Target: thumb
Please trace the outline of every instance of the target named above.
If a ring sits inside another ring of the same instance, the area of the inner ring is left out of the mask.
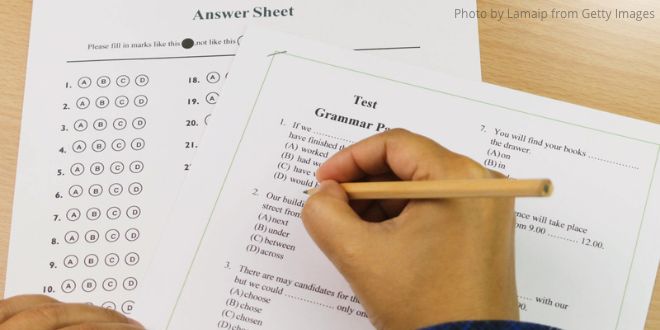
[[[346,193],[336,181],[329,180],[322,182],[317,191],[307,200],[302,211],[302,220],[307,231],[318,246],[335,265],[341,269],[347,258],[354,257],[361,244],[369,240],[365,239],[367,225],[351,207],[348,203],[348,197]]]

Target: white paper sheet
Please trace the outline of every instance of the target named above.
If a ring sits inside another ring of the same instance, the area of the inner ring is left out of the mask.
[[[353,54],[312,42],[259,29],[248,31],[219,109],[232,109],[213,120],[195,160],[196,170],[187,179],[152,270],[160,276],[145,289],[163,287],[180,291],[173,295],[146,290],[149,310],[140,311],[141,320],[160,329],[163,309],[175,301],[174,312],[169,315],[169,329],[241,328],[246,329],[354,329],[371,327],[359,305],[353,301],[349,287],[308,237],[298,217],[305,196],[302,192],[314,183],[313,172],[318,164],[342,147],[389,127],[404,127],[430,137],[451,149],[516,178],[548,177],[554,180],[556,191],[549,199],[517,199],[517,272],[521,318],[567,329],[642,329],[658,265],[659,244],[656,238],[660,223],[659,180],[660,131],[656,125],[485,84],[465,82],[361,54]],[[378,103],[376,109],[355,105],[356,96]]]
[[[9,261],[5,294],[46,293],[66,301],[84,301],[131,313],[135,299],[135,290],[143,284],[143,275],[184,175],[191,169],[190,160],[199,143],[199,138],[228,73],[229,66],[247,23],[257,21],[336,43],[348,48],[364,50],[478,79],[480,71],[476,23],[450,19],[455,6],[474,6],[461,1],[420,1],[417,6],[401,6],[397,1],[210,1],[90,1],[74,0],[56,1],[34,0],[34,7]],[[188,41],[193,48],[183,49]]]

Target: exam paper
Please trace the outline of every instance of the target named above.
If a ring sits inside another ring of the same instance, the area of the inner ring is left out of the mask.
[[[369,320],[348,285],[307,236],[299,218],[305,199],[304,190],[315,186],[314,170],[329,156],[353,142],[393,127],[403,127],[432,138],[450,149],[467,155],[485,166],[516,178],[550,177],[557,187],[551,199],[518,199],[516,207],[517,225],[517,273],[521,319],[568,329],[639,329],[643,327],[658,264],[659,182],[660,131],[656,125],[485,84],[467,82],[360,54],[355,54],[289,36],[257,29],[249,31],[236,60],[219,109],[229,109],[212,122],[195,161],[196,169],[186,181],[151,271],[160,276],[145,289],[168,286],[178,292],[159,296],[147,289],[148,306],[169,305],[168,329],[304,329],[351,329],[370,328]],[[144,313],[147,326],[165,327]],[[199,242],[191,246],[175,244],[178,240]]]
[[[224,91],[220,87],[229,75],[228,69],[248,22],[258,22],[315,37],[352,49],[358,49],[478,79],[480,70],[476,23],[450,19],[454,5],[466,6],[464,1],[421,1],[403,8],[395,1],[213,1],[129,1],[35,0],[15,195],[14,209],[5,296],[32,293],[48,294],[65,301],[88,302],[131,314],[136,303],[135,293],[144,283],[144,273],[185,174],[194,168],[191,161],[215,103]],[[179,240],[170,243],[176,245],[187,243]]]

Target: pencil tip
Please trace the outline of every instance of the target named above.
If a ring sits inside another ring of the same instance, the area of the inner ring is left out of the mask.
[[[543,188],[544,194],[545,196],[549,196],[551,195],[553,191],[553,187],[551,183],[547,183],[549,184],[545,184]]]
[[[307,195],[309,195],[309,190],[305,190],[303,193]]]

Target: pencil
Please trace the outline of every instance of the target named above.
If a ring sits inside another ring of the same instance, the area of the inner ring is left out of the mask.
[[[495,197],[545,197],[550,196],[553,190],[552,182],[547,179],[528,179],[524,180],[504,179],[461,179],[459,180],[414,181],[369,182],[357,183],[342,183],[341,185],[351,200],[390,199],[433,199],[456,198]],[[319,188],[304,191],[309,195],[313,195]]]

